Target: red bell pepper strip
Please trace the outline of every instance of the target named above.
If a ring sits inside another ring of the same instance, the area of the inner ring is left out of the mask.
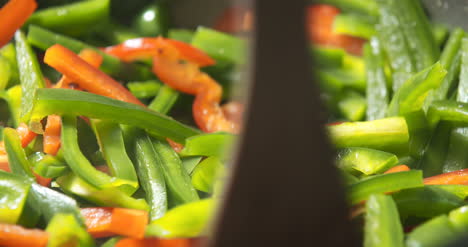
[[[0,22],[2,26],[0,30],[0,47],[2,47],[10,41],[14,34],[16,30],[20,28],[24,24],[28,18],[34,11],[37,7],[37,4],[35,0],[11,0],[3,6],[0,10]]]
[[[461,169],[463,170],[459,170],[438,175],[430,177],[424,179],[424,184],[429,185],[436,185],[449,184],[468,185],[468,169]]]
[[[3,246],[26,247],[44,247],[47,245],[48,237],[48,233],[44,231],[37,229],[27,229],[17,225],[4,224],[0,224],[0,245]]]
[[[181,58],[195,63],[201,67],[213,65],[215,64],[215,60],[214,60],[203,52],[186,43],[180,41],[162,38],[161,36],[157,38],[137,38],[128,40],[118,45],[104,48],[104,52],[117,57],[123,61],[130,62],[139,59],[150,58],[159,54],[160,50],[167,46],[173,46],[178,50]]]
[[[55,156],[57,153],[60,147],[60,143],[61,123],[61,117],[57,115],[49,115],[48,117],[43,136],[43,149],[44,153],[50,154]]]
[[[81,209],[81,213],[85,219],[87,230],[93,237],[107,237],[115,235],[121,235],[137,239],[142,239],[144,236],[146,227],[149,220],[148,212],[146,211],[133,209],[101,207],[97,207],[95,208],[85,208]]]
[[[37,135],[37,134],[30,130],[28,126],[24,123],[20,123],[16,130],[17,130],[19,136],[21,141],[21,144],[23,148],[27,146]]]
[[[10,170],[8,162],[8,158],[6,154],[0,154],[0,170],[7,171],[5,172],[9,172],[12,170]]]
[[[411,169],[408,166],[404,165],[400,165],[393,167],[388,170],[385,172],[383,173],[385,174],[399,172],[405,171],[409,171]]]
[[[96,68],[99,68],[103,61],[103,57],[98,53],[95,51],[91,49],[83,49],[79,54],[78,56],[91,65]],[[70,85],[69,84],[73,81],[66,76],[64,74],[61,79],[56,83],[55,88],[70,88]],[[72,89],[77,89],[75,88],[71,88]]]
[[[363,46],[366,40],[360,38],[354,37],[347,35],[337,34],[333,32],[333,25],[335,18],[340,12],[340,10],[334,6],[322,4],[308,6],[307,12],[307,27],[309,35],[309,40],[317,44],[326,45],[344,48],[347,51],[353,54],[357,55],[361,55]]]
[[[136,104],[138,105],[145,106],[124,87],[116,81],[103,72],[89,64],[77,55],[68,49],[60,45],[56,44],[46,50],[44,58],[44,62],[54,68],[58,71],[65,75],[71,80],[79,85],[83,89],[93,93]]]
[[[185,147],[182,144],[175,142],[168,138],[166,139],[169,144],[172,148],[172,149],[178,153]]]

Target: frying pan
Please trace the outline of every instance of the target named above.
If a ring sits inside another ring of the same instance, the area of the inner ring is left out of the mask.
[[[247,100],[248,106],[245,118],[244,129],[233,158],[231,176],[212,228],[210,238],[206,245],[214,247],[265,246],[271,247],[280,246],[361,246],[359,236],[347,218],[347,209],[343,187],[332,164],[333,151],[325,133],[323,108],[319,100],[317,84],[310,71],[311,66],[306,51],[304,0],[285,1],[269,0],[250,1],[254,10],[255,30],[252,34],[246,80],[250,81]],[[212,22],[218,13],[227,5],[226,1],[213,0],[195,1],[181,0],[175,2],[177,11],[187,13],[190,18],[178,15],[180,19],[174,19],[177,25],[194,27],[201,23],[207,25]],[[468,0],[423,0],[424,5],[432,19],[449,27],[460,26],[467,30]],[[465,246],[466,240],[449,246]],[[205,6],[210,6],[210,11],[204,11]],[[194,23],[194,18],[201,21]]]

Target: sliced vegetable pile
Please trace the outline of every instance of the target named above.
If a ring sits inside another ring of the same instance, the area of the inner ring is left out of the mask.
[[[206,235],[206,226],[213,212],[217,194],[221,185],[228,156],[225,151],[235,139],[235,134],[239,132],[243,108],[240,102],[226,100],[227,91],[235,78],[235,66],[243,63],[244,41],[232,35],[203,27],[194,30],[169,28],[168,11],[169,4],[164,1],[132,1],[131,6],[122,2],[105,0],[67,1],[52,1],[38,5],[34,0],[11,0],[1,8],[0,57],[0,246],[62,247],[115,246],[193,246]],[[134,22],[122,23],[115,20],[128,20],[133,16]]]
[[[351,206],[350,217],[361,226],[365,247],[389,246],[407,246],[430,247],[444,246],[459,237],[468,234],[468,216],[466,202],[468,187],[468,137],[466,127],[468,120],[468,38],[463,30],[455,27],[450,31],[442,25],[430,22],[418,0],[399,1],[392,0],[359,1],[349,0],[323,0],[308,9],[311,16],[309,20],[310,32],[314,42],[310,49],[315,61],[315,73],[319,78],[323,99],[327,106],[329,115],[328,131],[338,153],[336,161],[345,181],[348,201]]]

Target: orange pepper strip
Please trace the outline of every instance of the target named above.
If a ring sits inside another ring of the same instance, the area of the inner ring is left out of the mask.
[[[2,141],[0,141],[0,154],[6,154],[5,145],[4,147],[4,142]]]
[[[46,178],[39,175],[33,172],[36,179],[36,182],[41,185],[45,187],[49,187],[51,183],[52,179],[53,178]]]
[[[68,49],[58,44],[56,44],[46,50],[44,58],[44,62],[63,74],[79,85],[83,89],[93,93],[109,97],[138,105],[145,106],[124,87],[116,81],[103,72],[89,64],[77,55]]]
[[[156,238],[140,239],[125,238],[120,240],[116,243],[115,247],[188,247],[197,246],[195,241],[192,240],[194,239],[160,239]]]
[[[54,157],[57,153],[59,149],[61,144],[60,140],[61,128],[61,117],[57,115],[49,115],[48,117],[43,136],[43,149],[44,153],[54,155]]]
[[[91,65],[96,68],[99,68],[103,61],[103,57],[98,53],[95,51],[91,49],[83,49],[79,54],[78,56]],[[73,81],[66,76],[64,74],[54,87],[57,88],[68,88],[70,83]]]
[[[434,185],[451,184],[468,185],[468,169],[461,169],[463,170],[459,170],[438,175],[430,177],[424,179],[424,184],[427,185]]]
[[[37,135],[37,134],[31,131],[28,126],[24,123],[20,123],[16,130],[17,130],[19,136],[21,141],[21,144],[23,148],[27,146]]]
[[[5,172],[9,172],[11,171],[9,165],[8,160],[8,156],[5,154],[1,154],[0,157],[0,170],[7,171]]]
[[[400,165],[393,167],[388,170],[385,172],[384,173],[384,174],[393,173],[405,171],[409,171],[411,169],[408,166],[404,165]]]
[[[35,0],[9,0],[0,10],[0,22],[2,26],[0,30],[0,47],[1,47],[8,43],[13,36],[16,30],[20,28],[24,24],[28,18],[34,11],[37,7],[37,4]]]
[[[179,143],[175,142],[168,138],[166,138],[166,139],[169,144],[173,149],[175,151],[178,153],[184,148],[184,145],[183,145]]]
[[[37,229],[27,229],[17,225],[3,224],[0,223],[0,245],[3,246],[26,247],[44,247],[47,245],[48,237],[48,233],[44,231]]]
[[[358,55],[362,55],[362,48],[366,40],[352,36],[333,33],[333,25],[335,18],[340,12],[340,10],[334,6],[322,4],[308,6],[307,13],[307,25],[309,36],[309,40],[317,44],[326,45],[344,48],[347,51],[353,54]]]
[[[140,210],[121,208],[98,207],[94,208],[85,208],[81,209],[81,213],[85,219],[88,232],[94,237],[106,237],[114,235],[121,235],[133,238],[140,239],[144,237],[145,230],[148,223],[148,212]]]
[[[183,59],[193,62],[201,67],[213,65],[217,62],[203,52],[186,43],[175,40],[167,39],[160,37],[156,38],[142,38],[130,39],[119,45],[103,48],[105,53],[115,56],[124,61],[129,62],[139,59],[150,58],[159,54],[161,45],[166,43],[178,49]]]

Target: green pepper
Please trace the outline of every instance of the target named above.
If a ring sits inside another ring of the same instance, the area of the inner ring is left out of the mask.
[[[428,177],[442,173],[445,168],[444,163],[448,157],[447,156],[447,151],[449,146],[449,142],[450,132],[452,128],[452,124],[449,122],[440,122],[435,129],[432,135],[429,143],[425,150],[423,155],[419,163],[419,167],[418,168],[423,170],[424,177]],[[430,131],[427,129],[426,133]]]
[[[193,31],[189,29],[180,29],[177,28],[173,29],[169,29],[168,33],[168,37],[169,39],[178,40],[187,43],[191,43],[192,39],[194,35],[194,31]]]
[[[148,210],[148,204],[142,199],[136,199],[126,194],[119,189],[113,188],[98,189],[72,173],[69,173],[66,175],[58,178],[56,181],[59,185],[61,189],[68,193],[76,195],[86,200],[96,204],[100,206],[109,207],[119,207],[136,209],[143,210]]]
[[[183,157],[190,156],[215,156],[219,157],[223,159],[226,158],[230,150],[236,139],[236,135],[234,135],[229,133],[221,132],[214,133],[202,134],[188,138],[185,143],[184,147],[179,154],[179,155]]]
[[[111,177],[105,173],[101,172],[94,168],[83,154],[78,146],[76,122],[76,117],[64,116],[62,120],[61,143],[61,147],[65,150],[63,154],[66,161],[71,170],[88,183],[101,189],[106,188],[123,186],[135,186],[134,182]]]
[[[163,85],[159,90],[156,95],[155,97],[148,106],[149,109],[153,110],[162,114],[168,114],[171,109],[177,100],[179,96],[179,92],[166,85]]]
[[[225,33],[220,32],[204,27],[198,27],[193,37],[191,44],[197,48],[200,49],[216,60],[237,64],[244,64],[246,56],[246,45],[245,40],[236,37]]]
[[[375,1],[371,1],[351,0],[320,0],[316,2],[323,3],[333,5],[338,7],[343,10],[352,12],[355,11],[366,15],[373,16],[377,16],[379,15],[379,11],[378,6]]]
[[[23,176],[33,180],[34,176],[31,170],[32,166],[28,160],[25,152],[21,145],[21,142],[18,134],[16,130],[11,128],[6,128],[3,130],[3,134],[5,149],[8,155],[8,159],[10,168],[12,172]]]
[[[120,179],[127,181],[127,185],[121,186],[119,188],[126,193],[130,195],[134,193],[138,188],[138,179],[132,162],[126,152],[122,131],[119,125],[109,121],[95,120],[91,120],[92,126],[100,144],[100,148],[109,167],[112,175]]]
[[[66,246],[87,247],[91,247],[95,246],[93,239],[82,225],[77,222],[73,215],[69,214],[59,213],[54,216],[51,220],[47,226],[46,230],[49,234],[49,238],[48,242],[47,247],[59,247]]]
[[[400,11],[397,7],[398,1],[394,0],[376,0],[378,7],[378,11],[380,14],[380,20],[376,27],[377,35],[388,58],[392,72],[393,81],[392,88],[395,93],[405,81],[410,78],[413,73],[417,71],[410,47],[403,31],[402,26],[407,24],[400,21],[399,17]]]
[[[122,239],[122,237],[114,237],[112,238],[111,238],[102,244],[101,247],[115,247],[116,243]]]
[[[109,16],[110,0],[89,0],[87,1],[82,1],[60,6],[48,7],[48,8],[36,11],[28,20],[26,24],[34,24],[57,32],[67,34],[73,36],[78,36],[89,31],[90,27],[95,26],[108,20]]]
[[[0,93],[0,98],[4,99],[7,102],[9,110],[10,117],[9,119],[11,126],[15,127],[16,128],[20,124],[20,120],[21,110],[20,112],[21,104],[21,97],[22,99],[21,87],[20,85],[16,85],[10,88],[5,92]]]
[[[364,247],[404,247],[404,237],[403,228],[399,218],[399,214],[394,201],[393,201],[391,196],[379,194],[372,194],[366,203],[366,211],[364,231],[365,231],[364,238]]]
[[[366,18],[365,16],[353,14],[343,14],[341,13],[335,17],[333,24],[333,32],[339,34],[352,35],[350,36],[361,37],[367,39],[374,35],[376,31],[374,25],[375,24],[371,18]]]
[[[436,187],[436,188],[444,190],[454,195],[463,200],[465,200],[468,196],[468,185],[458,185],[451,184],[447,185],[426,185],[426,187]]]
[[[158,92],[161,87],[161,82],[153,80],[149,81],[139,82],[130,82],[126,85],[134,96],[138,98],[148,98],[156,96]]]
[[[365,175],[371,175],[384,172],[389,169],[395,166],[399,163],[398,157],[396,155],[378,150],[356,147],[352,147],[341,150],[338,154],[336,162],[339,167],[351,173],[356,173],[356,171]]]
[[[349,69],[343,69],[339,68],[337,69],[322,69],[316,72],[320,80],[321,86],[327,92],[332,92],[339,91],[343,88],[350,88],[356,90],[360,92],[365,92],[366,88],[366,82],[364,77],[364,73],[361,74],[361,72]]]
[[[144,66],[132,63],[125,63],[116,58],[101,51],[97,48],[90,45],[69,37],[49,31],[40,27],[34,25],[30,25],[27,39],[30,44],[40,49],[45,50],[55,44],[59,44],[77,53],[86,48],[93,49],[103,56],[103,62],[100,68],[105,72],[120,79],[127,80],[149,80],[154,78],[154,74],[150,70],[150,69]]]
[[[455,239],[459,236],[451,223],[449,219],[446,215],[442,215],[428,221],[414,229],[412,232],[407,235],[406,242],[406,247],[439,247],[449,243]]]
[[[168,34],[169,19],[169,15],[168,2],[159,0],[143,9],[137,16],[134,21],[133,26],[138,32],[141,36],[162,36],[166,37]]]
[[[140,183],[145,193],[146,199],[150,206],[150,220],[151,222],[160,218],[165,214],[168,206],[168,200],[167,189],[163,167],[159,157],[155,150],[152,142],[149,136],[144,131],[131,127],[124,128],[124,136],[126,140],[128,152],[136,167]]]
[[[35,54],[27,41],[25,36],[21,31],[17,31],[15,35],[16,47],[16,55],[19,69],[19,73],[21,84],[22,93],[21,104],[21,122],[28,122],[30,118],[31,112],[33,105],[33,101],[35,93],[38,88],[43,88],[45,84],[41,70]]]
[[[50,178],[55,178],[63,175],[69,171],[66,163],[55,156],[47,154],[40,152],[36,152],[28,157],[33,167],[35,173],[43,177]]]
[[[464,204],[463,200],[457,196],[443,189],[430,186],[423,186],[425,187],[406,189],[392,195],[398,207],[398,211],[403,217],[408,216],[414,216],[424,218],[429,218],[444,214]]]
[[[18,66],[16,58],[16,49],[14,43],[9,43],[1,48],[0,51],[0,56],[7,60],[7,61],[9,65],[9,72],[10,76],[7,86],[6,84],[6,88],[9,88],[19,83],[19,77]]]
[[[338,108],[342,114],[345,118],[351,121],[359,121],[363,119],[366,113],[367,103],[365,98],[359,93],[355,91],[351,90],[346,90],[340,98],[341,98],[338,104]]]
[[[319,67],[328,68],[342,68],[343,64],[343,58],[345,54],[344,50],[340,48],[328,47],[324,46],[312,45],[309,48],[309,52],[313,58],[314,64],[318,65]]]
[[[463,123],[468,123],[468,103],[457,102],[450,100],[442,100],[440,101],[436,101],[429,107],[427,115],[430,126],[436,126],[440,120],[451,121]]]
[[[60,89],[41,89],[36,92],[35,103],[32,114],[33,125],[30,124],[32,129],[40,129],[36,126],[43,117],[52,114],[81,116],[81,115],[96,119],[109,120],[146,129],[151,133],[168,138],[180,143],[184,143],[185,139],[199,133],[199,131],[178,122],[166,116],[134,104],[129,103],[94,94],[74,90]]]
[[[200,235],[207,225],[213,214],[215,200],[211,199],[205,199],[199,201],[188,203],[174,208],[169,211],[161,218],[148,225],[146,231],[146,236],[151,237],[173,238],[176,237],[195,237]]]
[[[398,150],[407,145],[409,140],[409,136],[408,127],[405,119],[401,117],[392,117],[394,118],[389,118],[360,122],[347,122],[335,125],[328,126],[328,130],[333,143],[334,143],[337,148],[356,147],[366,147],[386,151]]]
[[[164,176],[164,180],[166,184],[169,199],[175,202],[174,204],[181,204],[199,200],[198,194],[190,181],[190,177],[183,167],[180,159],[178,155],[167,142],[160,141],[155,139],[152,139],[153,146],[157,159],[158,164],[162,169]]]
[[[216,183],[219,179],[223,177],[226,172],[225,171],[224,166],[221,161],[218,157],[213,156],[205,159],[197,165],[193,171],[192,176],[192,184],[197,190],[202,191],[208,193],[212,193]]]
[[[457,209],[451,211],[448,216],[450,221],[451,222],[454,229],[458,232],[462,234],[466,234],[468,231],[468,206],[464,206]]]
[[[364,55],[366,71],[366,77],[367,85],[366,89],[367,107],[366,114],[367,120],[372,120],[384,118],[386,113],[383,109],[387,108],[390,93],[387,87],[387,80],[385,72],[385,59],[381,45],[377,38],[373,37],[368,44],[364,45]]]
[[[188,174],[191,175],[196,166],[199,164],[202,159],[202,157],[200,156],[191,156],[187,157],[181,157],[182,165]]]
[[[407,114],[422,109],[424,101],[429,91],[439,87],[447,72],[438,61],[432,66],[416,74],[406,81],[395,93],[387,110],[387,116],[394,116]]]
[[[2,171],[0,171],[0,178],[1,182],[0,187],[0,200],[2,203],[0,206],[0,222],[3,223],[13,224],[17,223],[21,215],[25,205],[27,196],[30,190],[31,184],[26,182],[23,182],[24,178],[18,175],[13,174]]]
[[[3,58],[3,56],[0,56],[0,90],[4,90],[7,86],[11,76],[11,68],[9,63],[7,59]]]
[[[358,182],[348,187],[348,196],[349,200],[353,205],[367,199],[371,194],[380,193],[390,192],[405,189],[419,187],[423,187],[422,172],[417,170],[394,173],[385,174],[372,176]]]
[[[449,32],[448,28],[444,25],[442,24],[436,23],[431,25],[432,26],[431,30],[434,38],[434,40],[438,47],[441,47],[444,43],[445,42]]]

